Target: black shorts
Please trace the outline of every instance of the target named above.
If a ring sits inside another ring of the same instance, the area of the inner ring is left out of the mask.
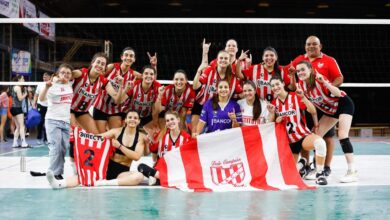
[[[20,107],[11,107],[10,111],[12,115],[12,116],[16,116],[20,114],[24,114],[22,108]]]
[[[314,123],[311,114],[309,112],[305,111],[306,122],[307,126],[311,131],[314,125]],[[324,138],[331,137],[335,136],[335,126],[333,126],[324,136]],[[317,108],[316,107],[317,115],[318,120],[320,120],[320,118],[325,114],[322,111]]]
[[[69,156],[74,159],[74,142],[70,142],[69,149]]]
[[[141,116],[140,126],[142,127],[152,121],[153,119],[152,115],[148,115],[150,116],[142,117]]]
[[[89,112],[79,112],[72,110],[70,110],[72,111],[70,112],[74,114],[76,118],[81,116],[85,114],[89,114]]]
[[[203,108],[203,105],[202,105],[195,101],[191,111],[191,115],[201,115],[201,112]]]
[[[111,116],[120,116],[122,120],[124,120],[126,115],[126,114],[121,112],[113,114],[108,114],[101,111],[95,108],[94,107],[93,114],[93,119],[95,120],[99,120],[108,121],[108,118]]]
[[[339,118],[340,114],[347,114],[353,116],[354,114],[355,108],[354,104],[352,100],[349,96],[343,96],[345,97],[340,97],[339,102],[339,104],[336,112],[334,115],[324,114],[326,115],[333,118]]]
[[[290,144],[290,148],[293,154],[299,154],[302,149],[302,145],[304,138],[303,138],[298,141],[294,143],[292,143]]]
[[[111,160],[109,160],[109,162],[107,170],[106,178],[107,180],[116,179],[120,173],[127,172],[128,172],[130,168],[129,167],[118,163]]]

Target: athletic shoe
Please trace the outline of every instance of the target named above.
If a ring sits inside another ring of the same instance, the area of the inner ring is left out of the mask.
[[[21,146],[17,144],[16,145],[14,144],[13,143],[12,148],[20,148]]]
[[[4,137],[3,142],[7,143],[8,142],[7,139],[6,140]]]
[[[331,170],[329,166],[325,166],[324,169],[324,173],[327,178],[331,173]]]
[[[57,189],[62,188],[61,185],[55,177],[52,171],[50,170],[49,169],[46,173],[46,177],[50,185],[53,189]]]
[[[341,178],[340,177],[340,182],[343,183],[349,183],[358,181],[358,177],[356,169],[355,171],[348,170],[345,176]]]
[[[54,175],[55,179],[60,180],[64,179],[62,175],[61,174],[59,175]]]
[[[157,179],[154,177],[150,176],[148,179],[148,185],[151,186],[156,185]]]
[[[311,169],[305,177],[305,180],[316,180],[317,178],[316,174],[317,174],[315,169]]]
[[[21,148],[32,148],[31,145],[27,144],[23,144],[22,143]]]
[[[327,180],[325,176],[324,171],[320,172],[322,173],[316,173],[316,184],[321,185],[325,185],[329,184],[327,182]]]
[[[37,145],[41,145],[44,144],[43,140],[39,139],[38,139],[36,143]]]
[[[303,178],[307,175],[306,168],[306,160],[305,158],[301,158],[298,162],[297,164],[297,168],[301,177]]]

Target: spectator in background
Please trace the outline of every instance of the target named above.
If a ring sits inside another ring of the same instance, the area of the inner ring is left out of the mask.
[[[27,96],[27,89],[22,88],[24,86],[16,85],[11,89],[12,103],[11,110],[10,110],[12,115],[12,119],[14,122],[16,127],[14,133],[14,140],[12,146],[13,147],[19,147],[18,139],[20,135],[21,141],[21,147],[25,148],[29,147],[29,146],[26,141],[25,136],[25,131],[24,116],[22,108],[22,103]],[[13,81],[18,82],[23,82],[25,81],[23,76],[21,75],[16,75],[13,79]]]
[[[5,142],[7,142],[4,136],[4,129],[7,119],[8,108],[9,104],[9,100],[8,95],[9,87],[4,85],[3,85],[1,86],[0,87],[0,115],[1,119],[0,126],[0,143]]]
[[[27,96],[22,103],[22,108],[25,118],[27,118],[27,115],[29,111],[33,108],[33,101],[34,95],[33,88],[30,86],[28,86],[27,89]],[[25,134],[27,138],[29,135],[29,128],[26,128],[26,132]]]
[[[40,93],[43,89],[45,86],[46,82],[50,80],[50,74],[46,72],[43,75],[43,82],[38,85],[35,91],[34,99],[33,104],[33,108],[37,109],[41,115],[41,121],[39,125],[38,124],[37,140],[37,144],[42,144],[47,142],[46,130],[45,129],[44,121],[47,110],[47,104],[48,106],[47,100],[41,101],[38,98]]]

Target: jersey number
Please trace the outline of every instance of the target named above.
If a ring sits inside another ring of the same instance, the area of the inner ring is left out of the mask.
[[[83,101],[79,107],[80,110],[85,110],[87,102]]]
[[[84,162],[84,166],[88,166],[92,167],[93,165],[92,161],[94,157],[94,151],[89,149],[88,149],[84,151],[84,155],[88,155],[87,159]]]
[[[288,130],[288,134],[296,133],[293,131],[294,125],[292,122],[288,122],[287,125]]]

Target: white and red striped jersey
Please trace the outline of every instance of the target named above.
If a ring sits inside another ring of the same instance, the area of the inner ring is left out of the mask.
[[[251,80],[255,83],[256,87],[256,91],[260,98],[261,99],[269,101],[272,101],[273,97],[273,93],[271,89],[270,82],[271,77],[275,74],[275,71],[269,72],[266,69],[262,64],[251,65],[248,69],[242,71],[247,79]],[[290,85],[290,78],[287,71],[284,70],[284,68],[279,66],[279,71],[280,69],[281,76],[286,86]]]
[[[158,157],[159,158],[163,157],[166,152],[170,151],[175,148],[179,147],[184,144],[190,141],[191,140],[191,136],[186,132],[182,130],[176,140],[173,140],[168,129],[166,132],[163,136],[161,140],[160,140],[156,143],[150,146],[150,150],[152,153],[156,153]]]
[[[114,67],[111,72],[110,72],[106,78],[112,86],[117,93],[118,91],[120,86],[125,86],[128,81],[132,81],[135,77],[134,72],[131,68],[127,72],[123,73],[120,66],[122,64],[118,63],[114,63]],[[121,112],[121,104],[115,104],[113,98],[108,94],[106,90],[101,90],[95,102],[94,107],[95,108],[107,114],[116,114],[120,112]],[[123,77],[123,84],[119,86],[119,82],[116,78],[117,74]]]
[[[99,136],[89,133],[82,129],[77,126],[74,130],[74,136],[75,140],[74,145],[74,157],[77,170],[78,174],[78,179],[80,183],[85,186],[94,186],[96,180],[106,179],[106,175],[109,159],[115,153],[115,149],[112,145],[111,139],[105,139]]]
[[[108,81],[103,75],[99,75],[95,82],[91,83],[88,75],[89,69],[83,68],[81,70],[82,75],[74,80],[73,87],[74,97],[73,95],[71,110],[78,112],[87,112],[94,102],[100,91],[100,90],[104,89]]]
[[[330,115],[334,115],[336,112],[338,108],[339,101],[339,97],[336,97],[332,95],[328,88],[325,87],[325,85],[316,79],[315,84],[315,86],[313,90],[309,91],[307,83],[305,81],[299,80],[299,84],[304,92],[304,95],[319,109],[325,113]],[[341,94],[344,97],[346,94],[343,90]],[[325,76],[324,78],[327,82],[328,81]]]
[[[141,118],[149,116],[152,114],[152,108],[154,103],[155,103],[158,96],[158,88],[162,85],[156,81],[154,81],[150,88],[146,91],[142,88],[142,80],[136,80],[133,87],[127,92],[128,98],[123,105],[122,110],[122,112],[126,112],[130,110],[134,110],[138,112],[139,112]]]
[[[200,90],[195,99],[198,103],[202,105],[207,101],[212,98],[215,93],[216,95],[217,88],[217,84],[221,79],[221,78],[216,68],[213,68],[213,66],[209,66],[211,67],[206,68],[199,78],[199,80],[202,85],[201,89]],[[230,86],[230,97],[231,97],[235,94],[239,94],[243,92],[239,79],[234,76],[236,75],[233,75],[231,79],[229,84]]]
[[[289,92],[283,103],[279,98],[275,98],[272,102],[273,105],[275,105],[275,111],[276,117],[282,116],[284,119],[283,121],[285,124],[289,139],[289,143],[294,143],[300,140],[305,137],[311,133],[309,129],[307,128],[306,124],[306,120],[304,112],[306,106],[296,94],[295,92]]]
[[[163,95],[161,100],[161,104],[164,108],[164,110],[172,110],[178,112],[180,112],[183,107],[188,108],[192,108],[195,96],[195,93],[191,85],[187,84],[183,92],[179,95],[177,95],[175,89],[174,85],[169,85],[165,87],[165,91]]]

